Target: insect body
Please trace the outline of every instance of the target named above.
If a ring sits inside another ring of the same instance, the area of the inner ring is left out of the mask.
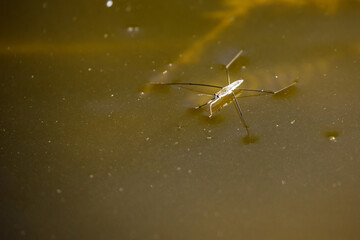
[[[246,122],[234,92],[236,90],[254,92],[262,93],[267,94],[276,94],[296,84],[296,81],[283,88],[276,91],[263,90],[251,89],[239,89],[240,85],[245,81],[243,79],[237,80],[231,83],[229,71],[229,68],[234,61],[242,54],[243,50],[240,50],[237,54],[226,66],[225,70],[227,75],[228,85],[222,87],[214,85],[197,83],[171,83],[157,82],[153,82],[150,84],[171,85],[187,85],[202,86],[216,88],[220,90],[214,94],[213,98],[206,103],[199,106],[195,107],[195,109],[201,108],[207,105],[209,105],[210,114],[209,117],[212,117],[213,113],[213,106],[217,103],[229,96],[233,98],[235,106],[244,125],[246,129],[249,140],[250,140],[250,134],[248,128],[249,128]]]
[[[221,90],[214,94],[214,97],[208,102],[205,105],[209,104],[210,106],[210,113],[209,117],[211,117],[213,114],[212,108],[214,104],[226,97],[232,95],[237,88],[242,84],[244,80],[238,80],[222,88]],[[203,107],[201,106],[197,107],[196,108],[196,109],[200,107]]]

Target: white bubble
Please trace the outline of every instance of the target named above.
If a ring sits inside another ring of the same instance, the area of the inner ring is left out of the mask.
[[[335,136],[330,136],[329,139],[331,142],[335,143],[337,141]]]
[[[137,26],[130,26],[127,28],[127,32],[132,33],[134,33],[139,32],[140,28]]]
[[[108,0],[106,3],[106,5],[109,9],[113,4],[113,1],[112,0]]]

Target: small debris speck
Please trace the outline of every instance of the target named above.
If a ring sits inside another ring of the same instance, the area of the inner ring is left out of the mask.
[[[292,120],[290,123],[293,125],[294,124],[296,120]]]
[[[61,195],[62,191],[61,189],[57,189],[56,191],[59,195],[60,193]]]
[[[132,8],[129,4],[125,9],[126,12],[130,12],[132,9]]]
[[[93,179],[94,177],[93,173],[92,175],[91,173],[89,176],[90,179]]]
[[[120,192],[123,192],[124,190],[123,186],[122,188],[121,186],[119,189]]]

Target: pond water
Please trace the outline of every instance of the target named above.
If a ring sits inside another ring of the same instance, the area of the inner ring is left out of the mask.
[[[359,109],[360,101],[360,1],[235,0],[213,1],[116,1],[78,2],[46,1],[16,2],[4,0],[0,4],[0,64],[1,74],[0,129],[1,135],[0,154],[0,210],[2,239],[287,239],[359,239],[360,209]],[[238,100],[251,134],[251,142],[247,141],[247,133],[232,103],[217,112],[209,119],[209,108],[197,109],[193,107],[206,103],[217,90],[208,87],[151,85],[155,82],[186,82],[227,86],[225,66],[241,48],[245,52],[230,66],[231,80],[243,79],[242,88],[277,90],[297,80],[296,85],[276,95],[240,94]]]

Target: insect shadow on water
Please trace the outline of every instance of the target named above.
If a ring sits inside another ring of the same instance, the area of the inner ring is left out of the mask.
[[[251,138],[250,132],[249,130],[249,126],[246,121],[237,99],[237,94],[234,92],[254,92],[262,94],[272,94],[274,95],[296,84],[296,81],[276,91],[256,89],[251,89],[239,88],[239,86],[245,81],[242,79],[237,80],[231,83],[230,75],[229,73],[229,69],[232,64],[243,52],[243,50],[240,50],[225,67],[227,77],[228,85],[223,87],[215,85],[198,83],[185,83],[187,82],[181,83],[175,82],[171,83],[163,82],[152,82],[149,84],[160,85],[168,85],[191,86],[198,86],[214,88],[220,89],[218,92],[214,93],[213,97],[207,102],[201,105],[195,107],[195,109],[199,109],[209,105],[209,110],[210,112],[209,117],[212,117],[214,112],[213,109],[214,105],[225,99],[229,97],[232,98],[235,107],[237,111],[241,121],[243,124],[247,132],[247,136],[244,139],[244,143],[248,144],[257,141],[257,137]],[[224,105],[222,106],[227,106],[227,103]]]

